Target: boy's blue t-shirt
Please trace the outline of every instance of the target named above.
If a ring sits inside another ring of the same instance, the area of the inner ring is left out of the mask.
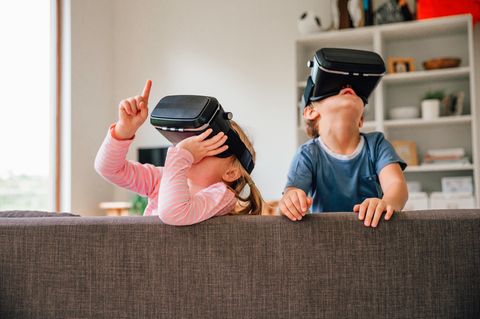
[[[301,146],[295,156],[289,169],[287,187],[295,187],[304,190],[313,200],[311,211],[317,212],[352,211],[355,204],[360,204],[367,198],[375,197],[382,198],[383,196],[378,177],[381,170],[390,163],[399,163],[403,171],[407,165],[396,153],[391,144],[385,139],[383,134],[379,132],[361,134],[361,141],[355,152],[349,156],[336,155],[327,149],[320,138],[310,140]]]

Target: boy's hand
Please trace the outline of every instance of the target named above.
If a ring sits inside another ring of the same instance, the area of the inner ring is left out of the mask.
[[[119,104],[119,108],[118,113],[119,119],[115,127],[115,136],[120,139],[131,139],[135,134],[139,127],[144,123],[148,116],[148,103],[150,91],[152,84],[152,80],[147,80],[142,95],[139,95],[122,100]]]
[[[293,187],[291,187],[286,190],[282,198],[279,203],[279,208],[281,213],[286,216],[292,221],[301,220],[302,218],[310,207],[312,203],[312,199],[306,196],[306,194],[303,190]]]
[[[385,201],[381,199],[377,198],[369,198],[364,200],[362,204],[358,204],[353,207],[353,211],[358,213],[358,217],[360,220],[364,220],[364,225],[368,227],[376,227],[383,213],[386,212],[384,219],[389,220],[392,216],[394,212],[393,206],[389,204]]]
[[[210,128],[201,134],[196,136],[192,136],[181,141],[176,146],[184,149],[188,151],[193,155],[194,159],[194,163],[198,163],[205,157],[210,156],[214,156],[223,152],[228,149],[228,145],[224,145],[227,139],[227,135],[221,132],[212,137],[208,139],[207,138],[213,130]]]

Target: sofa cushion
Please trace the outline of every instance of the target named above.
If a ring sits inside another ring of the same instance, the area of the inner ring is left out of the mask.
[[[53,212],[37,211],[25,211],[16,210],[12,211],[0,211],[0,218],[7,217],[13,218],[30,217],[80,217],[80,215],[78,215],[70,213],[57,213]]]
[[[305,216],[299,223],[280,216],[225,216],[213,218],[193,226],[178,227],[162,224],[158,216],[131,217],[31,218],[0,218],[0,318],[233,318],[356,318],[360,319],[387,318],[478,318],[480,311],[480,210],[434,210],[396,213],[390,222],[381,222],[377,229],[366,228],[354,213],[325,213]]]

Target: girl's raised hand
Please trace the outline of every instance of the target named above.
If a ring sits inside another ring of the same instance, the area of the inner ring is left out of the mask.
[[[148,116],[148,104],[149,96],[152,84],[152,80],[147,80],[142,95],[139,95],[122,100],[119,105],[118,115],[119,119],[115,127],[115,136],[120,139],[131,139],[135,134],[139,127],[144,123]]]
[[[176,146],[184,149],[188,151],[193,155],[194,159],[194,163],[200,162],[204,157],[217,155],[223,152],[228,149],[228,145],[224,145],[227,139],[227,135],[221,132],[212,137],[208,139],[207,138],[212,132],[211,127],[201,134],[196,136],[192,136],[181,141]]]

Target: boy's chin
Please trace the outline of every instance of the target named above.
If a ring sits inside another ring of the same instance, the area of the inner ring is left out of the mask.
[[[336,103],[334,104],[337,104],[342,107],[362,108],[363,108],[363,102],[361,98],[355,95],[347,94],[343,95],[336,96]]]
[[[363,102],[359,97],[353,96],[352,97],[340,98],[338,98],[335,102],[330,104],[329,108],[331,112],[337,112],[346,111],[353,114],[357,114],[357,112],[360,116],[363,112],[364,110]]]

